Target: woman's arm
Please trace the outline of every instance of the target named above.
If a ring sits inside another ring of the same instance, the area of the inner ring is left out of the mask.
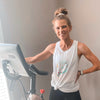
[[[35,56],[31,57],[29,57],[25,58],[26,62],[30,64],[36,63],[44,60],[50,57],[53,53],[55,46],[55,44],[51,44],[47,46],[44,51],[43,51]]]
[[[100,70],[100,61],[99,60],[92,52],[85,44],[81,43],[79,43],[78,46],[78,52],[80,52],[80,55],[84,55],[87,60],[91,62],[93,66],[85,70],[84,69],[82,73],[85,74],[89,73]]]

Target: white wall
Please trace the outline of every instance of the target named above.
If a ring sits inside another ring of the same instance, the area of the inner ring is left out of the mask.
[[[100,60],[100,9],[100,1],[98,0],[62,0],[63,4],[60,6],[66,7],[69,11],[69,15],[71,19],[72,23],[72,30],[71,35],[72,39],[75,39],[80,41],[86,44]],[[100,80],[99,75],[100,77],[100,71],[87,75],[83,75],[85,76],[80,77],[80,91],[82,98],[82,100],[100,100]],[[82,59],[80,61],[80,69],[86,69],[90,67],[91,65],[83,56]]]
[[[100,24],[100,6],[99,8],[100,1],[98,0],[48,0],[50,1],[44,0],[0,0],[0,14],[2,29],[4,36],[4,41],[8,43],[19,43],[22,49],[25,56],[32,56],[40,52],[50,43],[57,41],[56,35],[54,33],[52,29],[52,25],[51,22],[53,18],[53,14],[55,10],[56,9],[60,7],[66,7],[69,11],[69,15],[72,21],[72,23],[73,29],[71,33],[71,37],[80,41],[88,45],[89,48],[94,52],[96,56],[100,59],[100,52],[99,54],[100,48],[100,41],[99,36],[100,38],[100,32],[99,28]],[[100,98],[99,91],[100,93],[100,81],[99,77],[100,75],[100,71],[89,75],[85,75],[80,78],[80,90],[82,98],[82,100],[99,100]],[[45,96],[45,100],[48,100],[50,88],[50,73],[51,75],[52,69],[52,56],[51,58],[47,60],[40,63],[35,64],[38,68],[43,70],[49,71],[49,76],[44,77],[42,76],[38,76],[37,79],[37,89],[38,89],[37,93],[39,94],[39,89],[43,87],[46,91]],[[83,56],[80,62],[80,69],[86,69],[86,68],[91,66],[92,65],[86,61]],[[24,95],[22,94],[21,94],[17,91],[14,92],[18,94],[13,96],[15,96],[15,100],[24,100],[22,96]],[[26,81],[24,81],[26,87],[28,88],[29,83],[26,83],[30,80],[26,79]],[[17,95],[20,95],[18,99]]]
[[[9,43],[19,43],[25,56],[32,56],[42,51],[48,44],[56,41],[57,40],[56,36],[53,31],[51,22],[53,18],[53,14],[57,6],[57,4],[56,0],[48,0],[50,1],[44,0],[0,0],[0,15],[2,27],[4,38],[4,42]],[[47,76],[37,76],[37,83],[36,81],[37,89],[38,89],[37,92],[39,95],[39,90],[40,88],[44,88],[46,92],[44,96],[45,98],[45,100],[48,100],[50,89],[50,80],[51,76],[50,74],[52,70],[52,56],[50,59],[43,62],[39,63],[36,64],[37,67],[42,70],[49,71],[49,75]],[[22,88],[19,85],[19,88],[18,87],[17,87],[15,91],[12,95],[14,95],[15,99],[13,97],[13,100],[24,100],[25,99],[23,95],[22,90],[18,90]],[[25,82],[24,80],[24,84],[26,87],[26,89],[29,88],[29,83],[27,78]],[[16,82],[17,86],[18,86],[18,82],[17,84]]]

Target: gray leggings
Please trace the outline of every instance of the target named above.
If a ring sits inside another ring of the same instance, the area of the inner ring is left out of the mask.
[[[66,93],[62,92],[59,90],[54,90],[53,86],[52,88],[51,86],[50,97],[49,95],[49,100],[81,100],[80,94],[79,91],[70,93]]]

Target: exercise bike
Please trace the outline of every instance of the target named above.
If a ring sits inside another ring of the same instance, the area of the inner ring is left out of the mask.
[[[29,77],[30,79],[30,89],[28,93],[28,96],[26,100],[44,100],[43,95],[43,93],[46,91],[43,89],[40,90],[41,95],[39,97],[36,93],[35,85],[37,84],[35,84],[36,80],[36,75],[48,75],[48,72],[38,70],[34,65],[28,65],[25,60],[20,47],[18,44],[5,44],[1,43],[0,46],[1,50],[0,48],[0,57],[2,65],[3,70],[5,75],[8,79],[12,80],[12,81],[20,79],[22,76]]]

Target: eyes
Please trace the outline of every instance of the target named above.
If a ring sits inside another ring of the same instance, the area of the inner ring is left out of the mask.
[[[67,28],[67,25],[62,25],[64,26],[61,26],[62,29]],[[57,30],[61,28],[59,27],[57,27],[56,28]]]

